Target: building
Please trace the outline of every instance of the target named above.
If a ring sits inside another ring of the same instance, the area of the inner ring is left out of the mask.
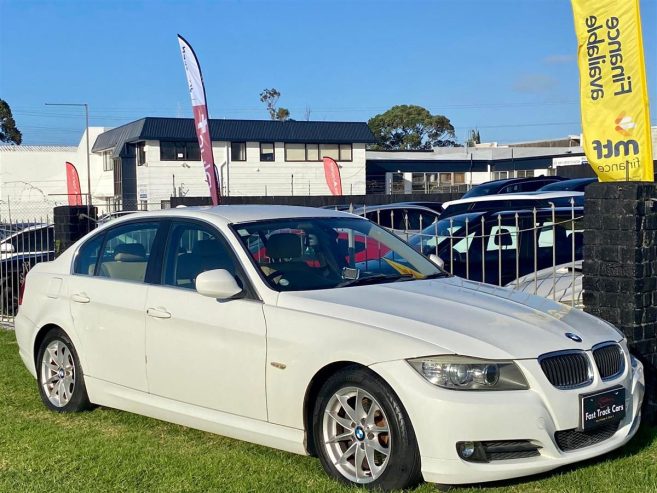
[[[326,122],[242,120],[210,120],[214,156],[224,195],[252,196],[329,195],[321,157],[332,156],[339,163],[345,195],[447,191],[465,191],[469,186],[493,179],[558,174],[571,177],[594,176],[574,135],[563,139],[501,145],[496,143],[480,144],[475,147],[438,148],[431,151],[403,152],[366,151],[366,146],[375,140],[365,122]],[[172,196],[209,197],[192,119],[147,117],[113,129],[89,128],[90,144],[91,196],[100,213],[119,209],[158,208],[167,206]],[[0,218],[31,219],[50,214],[54,206],[68,203],[65,162],[72,162],[78,170],[84,203],[87,195],[86,135],[82,134],[79,146],[0,146]],[[657,157],[657,127],[652,127],[653,155]]]
[[[403,193],[466,190],[468,186],[492,180],[516,177],[526,177],[557,174],[557,168],[563,166],[584,166],[591,173],[581,147],[524,147],[490,146],[483,145],[472,148],[468,147],[437,148],[432,151],[408,152],[381,152],[367,151],[367,173],[368,193]]]
[[[7,218],[13,215],[14,218],[31,220],[51,214],[54,206],[68,204],[66,172],[66,162],[72,162],[78,171],[84,204],[88,193],[87,182],[86,134],[83,134],[78,146],[60,146],[6,145],[0,146],[0,217]],[[102,200],[112,191],[113,185],[102,173],[102,159],[92,154],[90,158],[91,180],[91,192],[95,202]],[[89,129],[90,146],[105,129],[98,127]]]
[[[324,195],[330,193],[325,179],[322,157],[330,156],[340,165],[344,194],[364,194],[366,186],[366,145],[375,141],[366,123],[352,122],[328,122],[253,120],[209,120],[214,157],[224,195]],[[102,159],[104,176],[110,177],[114,184],[113,196],[107,200],[107,208],[150,208],[167,203],[172,196],[209,196],[202,164],[193,119],[147,117],[107,131],[99,135],[91,151]]]

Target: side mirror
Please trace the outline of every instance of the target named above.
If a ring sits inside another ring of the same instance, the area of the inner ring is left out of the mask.
[[[10,253],[8,254],[15,253],[15,251],[14,246],[10,243],[4,243],[0,244],[0,253]]]
[[[429,256],[429,260],[436,265],[442,269],[444,269],[444,265],[445,265],[444,261],[438,256],[434,254],[432,254]]]
[[[201,295],[221,300],[230,299],[240,294],[243,290],[238,284],[233,275],[226,270],[222,269],[216,269],[203,272],[196,277],[196,291]]]

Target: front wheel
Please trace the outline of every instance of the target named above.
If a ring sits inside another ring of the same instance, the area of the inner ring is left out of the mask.
[[[37,374],[39,393],[44,404],[50,409],[57,412],[73,412],[85,410],[91,407],[87,394],[84,378],[77,353],[72,342],[65,332],[60,329],[53,329],[46,335],[41,343],[37,357]]]
[[[319,392],[313,415],[313,433],[315,449],[326,472],[333,477],[345,483],[361,485],[373,489],[390,490],[407,488],[418,483],[420,479],[420,458],[415,436],[410,420],[398,398],[386,383],[373,372],[360,368],[347,368],[330,377]]]

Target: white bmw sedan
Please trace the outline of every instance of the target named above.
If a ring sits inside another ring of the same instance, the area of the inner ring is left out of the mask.
[[[451,277],[394,235],[363,218],[331,210],[269,206],[223,206],[211,208],[187,208],[131,215],[111,222],[86,236],[54,261],[37,265],[27,276],[15,327],[22,360],[37,380],[43,404],[57,412],[80,411],[96,403],[296,453],[317,455],[328,474],[342,481],[386,490],[408,487],[422,480],[444,484],[482,482],[534,474],[603,454],[626,444],[637,431],[644,388],[643,366],[631,356],[621,333],[604,321],[546,299]]]

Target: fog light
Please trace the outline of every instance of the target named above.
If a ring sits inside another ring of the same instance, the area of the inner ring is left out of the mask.
[[[475,451],[475,446],[474,442],[461,442],[459,452],[462,458],[467,459],[468,459],[473,456],[473,455]]]
[[[456,445],[457,452],[461,459],[471,462],[489,462],[489,458],[488,458],[482,442],[465,441],[463,442],[457,442]]]

